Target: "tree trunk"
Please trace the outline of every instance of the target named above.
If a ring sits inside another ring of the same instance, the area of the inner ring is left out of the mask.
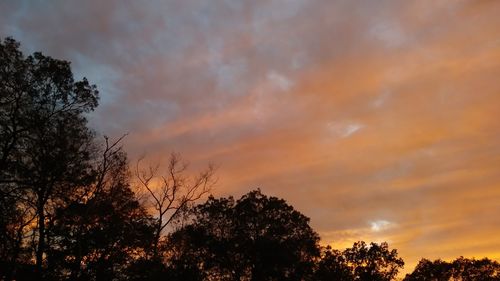
[[[39,236],[38,243],[36,251],[36,268],[37,274],[40,279],[42,279],[43,261],[43,256],[45,249],[45,222],[44,205],[42,195],[41,197],[40,195],[37,209],[38,215],[38,234]]]

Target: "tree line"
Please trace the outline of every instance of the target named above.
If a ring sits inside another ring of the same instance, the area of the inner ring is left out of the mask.
[[[122,139],[99,138],[88,126],[87,117],[98,105],[99,94],[96,87],[84,79],[75,81],[69,62],[52,58],[38,52],[25,56],[20,50],[20,44],[12,38],[5,38],[0,45],[0,280],[342,280],[395,280],[405,263],[388,244],[358,242],[343,251],[321,246],[319,235],[310,227],[308,218],[281,199],[264,195],[260,190],[253,190],[238,199],[208,197],[205,202],[200,203],[209,193],[216,180],[214,166],[209,166],[194,176],[188,176],[187,166],[178,154],[172,154],[164,173],[158,166],[142,168],[139,161],[133,170],[121,145]],[[421,260],[413,272],[406,276],[404,280],[500,280],[500,264],[488,259],[468,259],[460,257],[453,262]]]

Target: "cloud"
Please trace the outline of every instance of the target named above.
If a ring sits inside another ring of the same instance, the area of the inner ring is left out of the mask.
[[[370,227],[373,232],[379,232],[384,230],[391,226],[391,224],[389,221],[383,220],[378,220],[370,222]]]
[[[381,41],[385,46],[390,48],[393,47],[399,47],[406,43],[410,39],[408,39],[406,34],[399,28],[398,24],[385,22],[380,22],[371,27],[369,33],[372,36],[376,39]]]
[[[293,86],[293,82],[289,79],[283,75],[280,74],[274,71],[270,71],[267,75],[267,79],[275,86],[279,89],[283,91],[287,91]]]
[[[264,192],[284,198],[308,216],[326,243],[343,247],[357,240],[390,241],[408,263],[407,270],[421,258],[493,255],[500,253],[498,203],[500,126],[498,122],[500,58],[500,4],[494,1],[404,1],[357,2],[353,1],[186,1],[121,2],[119,1],[8,1],[0,3],[0,36],[15,36],[27,52],[39,50],[55,57],[70,60],[77,77],[87,76],[101,91],[101,105],[92,117],[92,125],[98,131],[117,136],[130,131],[126,147],[132,162],[139,154],[166,155],[173,150],[180,152],[196,167],[213,161],[220,165],[217,195],[239,195],[255,187],[261,187]]]
[[[338,122],[340,123],[334,122],[329,122],[327,125],[328,128],[333,134],[342,138],[346,138],[349,137],[363,128],[364,126],[363,124],[355,123],[345,123]]]

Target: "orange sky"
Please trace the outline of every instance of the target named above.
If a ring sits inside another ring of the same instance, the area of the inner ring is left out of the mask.
[[[7,1],[0,4],[0,36],[14,36],[27,52],[37,50],[72,61],[77,76],[87,76],[101,90],[101,106],[91,120],[97,131],[117,136],[129,131],[126,146],[132,161],[144,153],[152,159],[165,159],[170,151],[181,152],[197,169],[210,161],[219,164],[217,195],[240,195],[258,186],[266,193],[284,198],[309,217],[325,243],[341,249],[356,240],[387,241],[398,250],[407,263],[405,271],[411,270],[420,257],[452,259],[459,256],[500,258],[500,121],[500,1],[469,1],[326,1],[310,0],[204,1],[151,1],[146,4],[91,1],[85,3],[74,1],[37,2]]]

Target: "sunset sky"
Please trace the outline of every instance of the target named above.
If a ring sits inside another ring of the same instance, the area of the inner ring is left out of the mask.
[[[129,133],[124,143],[131,162],[144,155],[152,161],[166,160],[171,150],[181,153],[195,171],[213,161],[218,165],[219,182],[214,191],[217,196],[240,195],[258,187],[266,194],[282,197],[307,216],[322,238],[322,243],[343,249],[356,241],[388,241],[406,261],[405,271],[410,271],[421,257],[451,259],[459,256],[500,258],[500,1],[476,0],[355,1],[305,0],[53,1],[12,1],[0,1],[0,37],[11,36],[20,41],[25,52],[41,51],[50,56],[71,61],[76,77],[87,77],[100,91],[100,106],[91,117],[91,125],[97,132],[115,137]]]

